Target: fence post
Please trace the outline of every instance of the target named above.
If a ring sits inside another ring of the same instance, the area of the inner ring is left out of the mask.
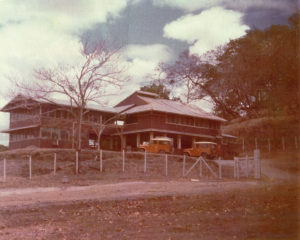
[[[6,158],[4,158],[3,163],[3,182],[6,182]]]
[[[183,167],[182,174],[184,177],[185,173],[185,169],[186,161],[186,156],[184,153],[183,158]]]
[[[32,157],[33,156],[29,155],[29,177],[30,181],[32,178]]]
[[[236,157],[234,157],[234,178],[238,179],[239,178],[238,175],[238,158]]]
[[[53,173],[55,177],[56,175],[56,166],[57,156],[55,152],[54,154],[54,162]]]
[[[295,148],[298,149],[298,140],[296,135],[295,138]]]
[[[222,179],[222,166],[219,162],[218,167],[219,165],[219,179]]]
[[[282,150],[285,151],[285,139],[286,138],[282,137]]]
[[[102,167],[102,161],[103,155],[102,154],[102,150],[100,150],[100,157],[99,155],[100,163],[100,172],[102,172],[103,168],[102,170],[103,165]]]
[[[144,173],[146,173],[147,163],[147,155],[145,150],[144,155]]]
[[[246,173],[247,179],[249,176],[249,162],[248,155],[246,155]]]
[[[239,158],[237,158],[237,159],[237,179],[240,179],[240,170],[239,167],[240,169]]]
[[[254,151],[254,171],[255,169],[254,175],[255,179],[260,179],[261,175],[261,171],[260,158],[260,153],[259,149],[255,150]]]
[[[75,165],[76,169],[76,175],[78,175],[78,151],[76,151],[76,167]]]
[[[169,155],[165,154],[165,165],[166,163],[165,169],[165,173],[167,177],[168,175],[168,156]]]
[[[200,172],[200,177],[202,177],[203,176],[202,171],[202,166],[203,162],[202,161],[202,157],[199,162]]]
[[[234,157],[234,178],[236,178],[236,157]]]
[[[125,151],[123,148],[122,157],[122,170],[124,173],[125,169]]]
[[[256,136],[255,139],[255,149],[258,149],[258,142]]]
[[[271,144],[269,136],[268,138],[268,148],[269,154],[271,151]]]

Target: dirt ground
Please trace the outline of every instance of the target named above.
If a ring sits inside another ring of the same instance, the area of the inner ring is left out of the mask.
[[[223,181],[207,178],[184,178],[173,175],[169,177],[150,175],[142,180],[142,172],[138,167],[136,172],[141,174],[140,177],[122,175],[119,170],[116,178],[100,179],[87,177],[88,173],[78,178],[69,176],[65,183],[61,181],[66,175],[65,171],[58,174],[52,184],[50,178],[51,173],[36,175],[31,181],[23,178],[24,183],[17,187],[16,184],[20,183],[21,179],[6,186],[2,182],[0,193],[0,239],[125,239],[252,239],[299,239],[300,222],[299,217],[299,170],[298,165],[299,159],[297,154],[296,159],[285,159],[286,164],[282,165],[283,156],[267,158],[262,165],[263,178],[259,181],[242,179],[238,182],[228,178]],[[198,176],[196,171],[191,177]],[[84,183],[80,184],[80,178]],[[110,176],[108,169],[106,173]],[[46,183],[42,183],[44,178]]]

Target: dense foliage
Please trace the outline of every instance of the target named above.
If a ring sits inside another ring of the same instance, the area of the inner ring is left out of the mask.
[[[244,36],[238,39],[230,41],[227,45],[212,52],[205,56],[190,55],[188,51],[183,52],[175,63],[171,64],[162,64],[159,69],[166,73],[166,83],[170,85],[186,88],[187,96],[187,100],[192,99],[200,99],[206,97],[210,97],[214,104],[214,112],[220,116],[230,119],[242,116],[252,118],[263,116],[284,115],[297,115],[299,112],[299,76],[298,71],[300,62],[299,55],[299,14],[296,14],[289,18],[289,25],[274,25],[264,30],[255,29],[250,31]]]
[[[8,147],[5,146],[0,144],[0,152],[8,150]]]
[[[170,92],[162,83],[158,83],[158,84],[152,82],[148,85],[146,85],[140,88],[141,91],[144,91],[153,93],[157,94],[160,98],[165,99],[170,99],[169,96]]]

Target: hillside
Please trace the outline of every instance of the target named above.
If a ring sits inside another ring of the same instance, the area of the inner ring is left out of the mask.
[[[282,148],[283,141],[286,148],[291,149],[299,148],[300,138],[300,119],[295,116],[278,116],[276,117],[264,117],[253,119],[249,119],[245,120],[241,119],[236,119],[231,121],[226,125],[222,127],[222,131],[227,134],[231,134],[239,137],[240,142],[242,138],[247,142],[253,146],[255,142],[255,137],[257,142],[267,148],[268,141],[270,141],[272,147],[278,147]]]
[[[0,144],[0,152],[8,150],[8,147],[5,146]]]

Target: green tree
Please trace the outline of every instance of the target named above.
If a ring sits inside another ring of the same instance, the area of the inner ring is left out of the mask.
[[[157,83],[153,82],[148,85],[141,87],[140,88],[141,91],[152,92],[150,93],[155,93],[161,98],[166,99],[170,99],[169,94],[170,96],[170,91],[161,83]]]
[[[214,109],[217,114],[228,119],[235,118],[240,116],[255,117],[266,114],[270,115],[277,114],[297,114],[299,111],[299,76],[298,71],[300,62],[299,55],[299,14],[295,14],[290,19],[290,25],[275,25],[263,30],[254,29],[250,31],[244,36],[238,39],[230,41],[227,45],[219,48],[209,53],[209,57],[213,56],[213,61],[208,61],[206,56],[190,55],[188,51],[183,52],[175,63],[171,64],[160,64],[160,70],[166,74],[165,82],[171,85],[179,87],[188,86],[189,91],[188,94],[190,99],[200,99],[209,96],[214,104]]]

